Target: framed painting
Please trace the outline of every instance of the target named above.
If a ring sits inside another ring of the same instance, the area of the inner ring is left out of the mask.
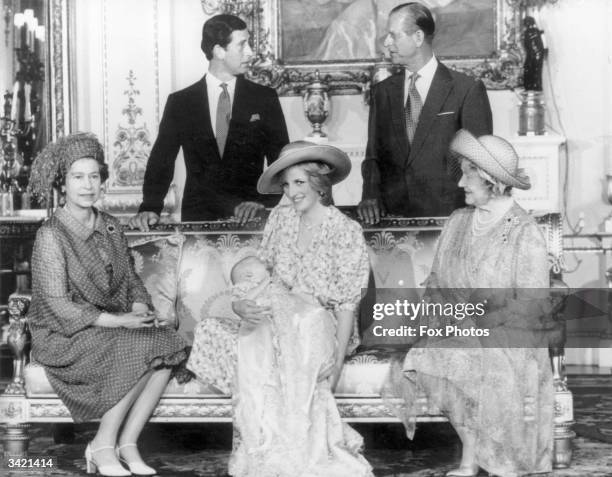
[[[388,14],[393,8],[407,0],[201,0],[204,11],[208,14],[223,12],[237,14],[246,20],[252,33],[256,57],[250,74],[252,79],[276,88],[280,95],[299,95],[314,78],[314,73],[318,70],[333,94],[353,94],[361,92],[368,86],[375,65],[385,61],[384,41]],[[523,54],[520,38],[521,0],[422,0],[432,11],[436,20],[434,47],[437,56],[453,68],[482,79],[489,89],[510,89],[519,85],[522,68]]]

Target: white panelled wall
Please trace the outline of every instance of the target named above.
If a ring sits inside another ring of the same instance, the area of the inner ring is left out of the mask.
[[[128,106],[128,74],[132,69],[135,79],[135,88],[141,93],[133,98],[142,111],[136,126],[146,126],[151,142],[156,138],[158,124],[168,94],[191,84],[202,77],[207,63],[199,47],[202,23],[207,19],[198,0],[89,0],[75,2],[77,14],[75,42],[76,102],[78,106],[76,129],[93,131],[102,137],[112,163],[117,133],[127,120],[123,110]],[[543,7],[537,15],[540,28],[544,30],[550,52],[544,79],[549,129],[567,138],[569,157],[561,156],[563,177],[567,160],[568,167],[566,234],[576,224],[580,213],[584,213],[586,233],[598,230],[612,209],[605,197],[604,179],[606,172],[612,173],[612,0],[558,0],[557,4]],[[332,141],[357,147],[365,145],[367,134],[367,109],[360,96],[333,96],[330,117],[324,127]],[[578,255],[567,254],[566,259],[569,270],[563,278],[572,287],[605,287],[605,270],[612,265],[612,261],[600,254]],[[518,125],[518,107],[515,93],[508,91],[489,91],[493,112],[495,133],[512,140]],[[302,98],[284,97],[281,101],[292,140],[303,138],[311,130],[302,112]],[[597,349],[571,349],[567,358],[572,363],[612,365],[612,360]],[[604,316],[589,321],[588,326],[595,333],[610,326]],[[180,198],[185,175],[184,166],[176,167],[175,180]],[[359,191],[341,191],[346,203],[358,199]],[[132,191],[138,187],[114,187],[117,192]],[[596,346],[592,340],[579,345]]]

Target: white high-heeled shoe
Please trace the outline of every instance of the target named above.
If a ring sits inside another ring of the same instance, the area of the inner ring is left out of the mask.
[[[153,468],[147,465],[142,461],[129,462],[121,456],[120,449],[127,447],[137,447],[136,443],[129,443],[117,447],[116,450],[119,460],[127,465],[131,473],[136,476],[152,476],[157,474],[157,471]]]
[[[101,475],[107,477],[127,477],[131,476],[131,472],[126,469],[118,463],[114,464],[99,465],[95,460],[94,455],[97,452],[106,449],[114,449],[114,446],[103,446],[96,449],[91,449],[91,443],[89,443],[86,448],[85,452],[86,468],[86,474],[93,474],[97,472]]]
[[[468,467],[461,467],[452,470],[446,473],[446,477],[477,477],[479,470],[479,466],[476,465]]]

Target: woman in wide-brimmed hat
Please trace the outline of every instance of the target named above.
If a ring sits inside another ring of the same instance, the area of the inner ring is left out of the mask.
[[[545,240],[534,219],[514,201],[511,195],[512,188],[529,189],[529,179],[518,166],[518,157],[512,146],[503,138],[491,135],[476,137],[466,130],[459,130],[450,146],[451,155],[460,163],[462,175],[458,185],[464,189],[467,207],[455,211],[448,220],[440,237],[426,292],[431,302],[456,305],[477,304],[485,311],[482,316],[465,317],[456,313],[450,317],[437,317],[427,325],[443,328],[443,337],[423,342],[407,354],[403,369],[393,375],[387,394],[404,394],[407,408],[403,416],[411,434],[414,430],[414,401],[419,390],[425,391],[431,404],[447,415],[462,441],[463,449],[460,467],[446,474],[450,476],[476,476],[480,467],[498,476],[513,476],[550,471],[552,463],[553,397],[552,376],[546,340],[541,339],[548,301],[547,294],[541,292],[549,286],[547,253]],[[468,331],[456,333],[454,326]],[[448,324],[453,331],[448,336]]]
[[[235,302],[235,310],[242,318],[268,330],[271,344],[259,352],[256,366],[269,366],[269,379],[264,383],[247,379],[238,381],[234,424],[238,438],[231,458],[230,473],[236,476],[273,475],[283,477],[302,475],[328,477],[372,476],[371,468],[360,452],[362,437],[342,421],[333,396],[345,358],[358,344],[356,317],[362,289],[366,287],[369,273],[369,260],[361,227],[332,205],[332,185],[344,179],[350,171],[350,160],[344,152],[332,146],[299,141],[284,147],[279,157],[260,177],[257,188],[260,193],[283,193],[286,200],[272,210],[265,227],[259,256],[272,271],[272,279],[292,291],[327,309],[326,313],[316,313],[295,322],[294,330],[276,328],[264,317],[273,311],[247,300]],[[255,408],[245,396],[257,396],[263,414],[243,410]],[[327,351],[335,347],[335,358],[330,366]],[[297,337],[295,342],[286,340],[286,332]]]
[[[43,201],[54,188],[62,195],[65,203],[38,230],[32,257],[32,300],[27,319],[32,333],[32,356],[43,368],[54,390],[66,405],[75,422],[100,420],[98,430],[85,452],[88,473],[95,472],[109,476],[154,475],[156,471],[144,463],[135,444],[168,382],[172,369],[187,359],[186,344],[166,322],[167,317],[157,315],[153,309],[151,298],[136,274],[119,221],[93,206],[100,197],[102,185],[108,176],[102,145],[93,134],[77,133],[60,139],[45,148],[33,163],[30,190]],[[130,471],[120,465],[120,460],[126,464]]]

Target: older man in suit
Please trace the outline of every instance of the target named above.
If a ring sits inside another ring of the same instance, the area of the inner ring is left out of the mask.
[[[359,216],[367,223],[377,223],[384,214],[418,217],[429,216],[447,216],[456,208],[464,204],[462,191],[458,188],[455,164],[448,156],[448,147],[456,131],[462,128],[468,129],[476,136],[492,133],[492,115],[485,87],[483,83],[446,67],[435,58],[432,45],[435,29],[435,22],[428,8],[415,1],[397,6],[389,14],[385,44],[394,63],[404,66],[404,71],[386,79],[375,86],[370,109],[368,142],[365,159],[362,164],[363,186],[362,199],[358,208]]]
[[[201,48],[209,61],[208,73],[198,82],[169,96],[160,125],[158,135],[147,164],[143,188],[143,200],[138,214],[130,219],[130,225],[145,230],[158,221],[174,171],[174,167],[179,148],[183,149],[187,175],[182,205],[182,221],[212,220],[235,215],[241,223],[255,216],[263,207],[275,205],[276,197],[258,195],[255,185],[264,168],[265,158],[269,163],[277,159],[280,149],[289,142],[286,125],[277,94],[273,89],[250,82],[243,77],[249,65],[253,53],[249,43],[249,34],[246,23],[234,15],[218,15],[209,19],[203,26]]]

